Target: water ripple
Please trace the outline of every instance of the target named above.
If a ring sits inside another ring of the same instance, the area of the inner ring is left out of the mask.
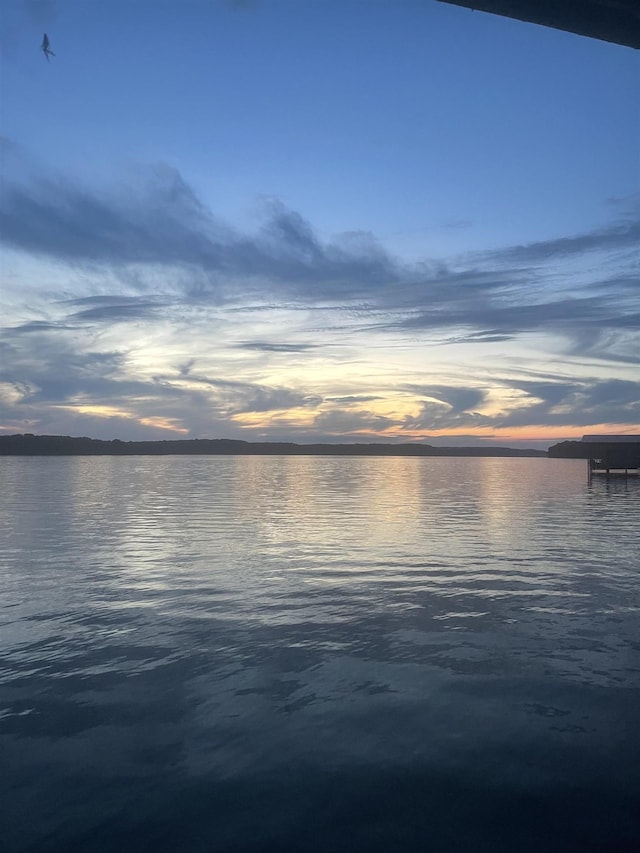
[[[537,459],[382,459],[321,457],[7,458],[0,460],[3,550],[0,554],[0,745],[8,772],[1,793],[14,814],[39,813],[38,821],[21,823],[25,848],[85,849],[106,814],[136,823],[127,803],[136,802],[157,818],[201,781],[208,795],[244,781],[283,780],[294,766],[309,774],[354,773],[356,768],[413,768],[426,779],[474,778],[475,768],[483,768],[483,783],[498,790],[567,790],[602,777],[631,796],[640,789],[635,718],[640,687],[639,489],[632,484],[588,483],[582,462]],[[213,809],[219,826],[228,812]],[[299,782],[287,789],[293,802]]]

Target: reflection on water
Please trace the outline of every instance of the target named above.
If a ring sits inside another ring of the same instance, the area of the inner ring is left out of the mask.
[[[588,481],[584,463],[570,460],[314,457],[62,457],[0,459],[2,502],[0,720],[0,800],[7,805],[3,842],[8,850],[506,850],[632,850],[637,842],[640,798],[638,706],[640,644],[638,480]]]

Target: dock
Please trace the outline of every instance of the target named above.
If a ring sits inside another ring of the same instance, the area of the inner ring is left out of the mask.
[[[582,439],[587,460],[589,476],[621,477],[640,476],[640,435],[585,435]]]

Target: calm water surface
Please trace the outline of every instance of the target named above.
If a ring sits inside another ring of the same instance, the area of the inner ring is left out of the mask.
[[[535,459],[284,457],[0,458],[0,848],[4,851],[534,851],[628,851],[640,849],[640,481],[587,481],[584,461]]]

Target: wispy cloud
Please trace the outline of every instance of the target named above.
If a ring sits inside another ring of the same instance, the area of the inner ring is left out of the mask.
[[[486,394],[484,390],[470,387],[432,385],[434,386],[408,386],[408,389],[422,397],[427,397],[446,406],[451,412],[461,413],[470,411],[481,406],[485,400]]]
[[[586,252],[619,250],[629,248],[637,248],[640,243],[640,221],[630,219],[586,234],[564,237],[513,247],[500,253],[501,259],[522,263],[536,263],[548,261],[558,256],[580,255]]]
[[[638,383],[595,375],[593,365],[630,365],[640,362],[640,293],[637,246],[640,242],[640,209],[633,200],[615,206],[616,222],[586,233],[443,261],[406,262],[390,254],[370,233],[352,232],[323,241],[304,216],[272,198],[264,201],[261,224],[254,233],[242,232],[215,215],[176,169],[162,165],[144,171],[124,185],[100,189],[48,174],[7,178],[0,202],[0,235],[6,247],[66,271],[68,286],[40,287],[46,314],[31,305],[5,318],[1,347],[5,422],[45,422],[63,407],[76,418],[112,417],[160,430],[180,427],[192,434],[240,434],[242,429],[281,430],[285,412],[305,412],[304,427],[308,436],[408,433],[562,424],[633,423],[640,420]],[[526,347],[530,361],[540,336],[547,342],[539,361],[552,356],[574,366],[583,359],[578,377],[565,379],[559,371],[522,378],[504,362]],[[396,345],[421,355],[434,350],[465,354],[472,380],[466,382],[458,363],[459,380],[446,385],[426,358],[423,369],[393,353]],[[361,364],[381,375],[377,384],[358,378]],[[389,353],[376,366],[373,353]],[[479,371],[475,360],[493,358]],[[297,428],[292,419],[286,426],[291,435]]]
[[[81,310],[73,311],[67,315],[67,321],[85,321],[111,323],[153,318],[155,310],[162,307],[163,303],[144,300],[134,297],[120,296],[116,297],[106,296],[91,296],[71,301],[72,303]]]
[[[531,400],[530,404],[504,414],[496,420],[496,424],[504,427],[531,424],[553,426],[566,423],[569,415],[572,424],[579,426],[606,423],[640,424],[640,382],[614,379],[602,379],[593,377],[579,380],[571,379],[565,381],[541,382],[514,381],[507,379],[506,383],[526,393]]]
[[[270,290],[305,301],[314,301],[320,293],[322,298],[347,296],[350,300],[390,282],[399,274],[395,262],[375,243],[352,239],[333,243],[321,243],[301,215],[272,200],[266,204],[263,227],[254,235],[240,234],[214,217],[176,170],[162,166],[141,175],[139,184],[119,193],[86,189],[62,178],[42,177],[20,182],[7,181],[0,205],[0,226],[3,241],[16,249],[70,263],[90,263],[118,268],[134,264],[177,266],[208,275],[193,282],[193,294],[214,293],[224,284],[221,278],[246,279],[245,288],[259,294],[268,282]]]
[[[237,344],[238,348],[268,353],[302,353],[311,349],[316,349],[319,345],[308,343],[304,344],[282,343],[273,343],[262,341],[244,341]]]

